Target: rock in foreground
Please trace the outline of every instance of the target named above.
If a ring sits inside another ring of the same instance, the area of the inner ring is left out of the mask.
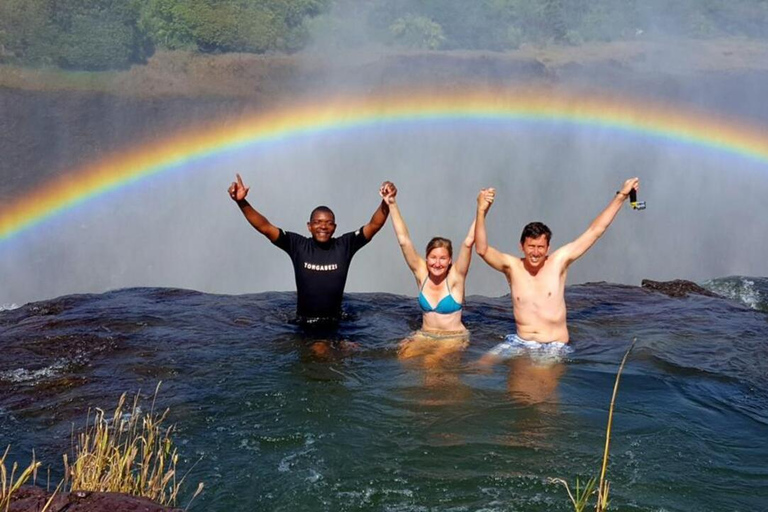
[[[47,512],[167,512],[180,511],[180,509],[161,506],[145,498],[116,493],[107,493],[76,491],[76,492],[56,494]],[[52,493],[47,492],[42,488],[27,486],[18,490],[13,496],[9,512],[37,512],[41,511]]]

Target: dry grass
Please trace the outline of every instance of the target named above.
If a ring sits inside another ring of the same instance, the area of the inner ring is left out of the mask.
[[[616,376],[612,397],[610,404],[608,418],[604,451],[599,479],[595,478],[590,479],[582,488],[578,477],[576,481],[575,493],[571,491],[567,481],[559,478],[552,478],[551,482],[560,484],[564,486],[574,507],[575,512],[583,512],[589,504],[589,500],[593,495],[597,494],[597,499],[595,507],[595,512],[603,512],[608,509],[609,499],[609,483],[606,479],[607,467],[610,450],[610,443],[613,417],[613,413],[621,375],[627,359],[636,342],[635,337],[623,357]]]
[[[10,444],[0,458],[0,510],[7,512],[10,506],[11,496],[32,477],[35,477],[37,469],[42,464],[36,460],[33,452],[32,460],[27,468],[17,475],[19,468],[18,463],[14,462],[9,475],[5,463],[10,448]]]
[[[126,394],[122,395],[111,417],[100,409],[96,409],[92,422],[90,410],[87,418],[85,431],[73,436],[73,462],[70,466],[68,456],[64,454],[65,479],[49,497],[41,512],[47,511],[54,498],[62,488],[74,491],[115,492],[148,498],[163,506],[175,506],[185,477],[180,478],[177,471],[178,453],[171,438],[175,430],[174,426],[164,426],[169,410],[155,415],[154,404],[160,385],[158,383],[149,413],[143,413],[139,405],[139,393],[135,397],[129,411],[126,406]],[[35,482],[40,463],[34,457],[28,467],[19,473],[19,465],[14,463],[9,475],[5,463],[10,449],[10,445],[0,458],[0,512],[8,512],[12,495],[31,478]],[[190,502],[202,492],[204,484],[200,483]]]
[[[97,408],[91,424],[89,411],[86,430],[73,438],[73,462],[71,466],[65,454],[64,459],[66,484],[69,490],[124,493],[148,498],[164,506],[175,506],[184,477],[179,478],[177,470],[178,454],[171,437],[175,429],[173,425],[166,427],[164,423],[168,414],[168,409],[161,414],[154,413],[154,398],[149,412],[142,413],[139,403],[139,394],[135,397],[129,411],[126,407],[126,396],[124,393],[111,416]],[[198,487],[193,499],[202,491],[202,482]]]

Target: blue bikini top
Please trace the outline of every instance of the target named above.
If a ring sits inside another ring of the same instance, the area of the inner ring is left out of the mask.
[[[445,279],[448,294],[439,301],[436,307],[433,308],[423,293],[423,289],[428,278],[426,278],[422,284],[418,298],[418,302],[423,312],[435,312],[439,314],[449,314],[462,310],[462,304],[457,302],[450,293],[450,289],[447,278]]]

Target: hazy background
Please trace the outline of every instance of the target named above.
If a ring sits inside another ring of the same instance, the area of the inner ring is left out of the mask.
[[[578,237],[610,200],[626,178],[639,175],[647,211],[622,210],[604,238],[569,271],[569,283],[608,281],[639,285],[642,278],[701,280],[733,274],[768,276],[765,199],[768,195],[768,164],[727,153],[629,133],[554,123],[425,122],[379,126],[293,139],[205,159],[99,197],[0,244],[0,306],[71,294],[137,286],[179,287],[224,294],[295,289],[290,259],[249,226],[226,192],[237,171],[251,187],[250,202],[280,228],[305,234],[308,213],[321,203],[336,211],[339,235],[366,224],[378,204],[378,187],[384,179],[397,183],[399,203],[417,248],[438,234],[460,244],[473,218],[477,191],[486,186],[497,187],[497,200],[489,216],[489,242],[500,250],[515,254],[522,225],[535,219],[553,228],[553,249]],[[305,23],[306,39],[299,52],[290,57],[300,71],[281,79],[286,91],[300,90],[303,98],[371,94],[411,84],[443,91],[455,83],[499,86],[544,83],[554,91],[658,100],[768,127],[765,73],[768,56],[743,42],[748,62],[733,70],[733,41],[720,54],[720,67],[701,63],[701,47],[717,53],[718,41],[689,42],[690,28],[676,17],[643,9],[645,25],[615,38],[635,42],[653,32],[655,38],[632,61],[612,59],[614,48],[589,46],[596,36],[576,41],[523,39],[500,49],[508,53],[488,52],[479,46],[448,44],[450,34],[483,32],[483,25],[456,7],[451,18],[428,18],[443,27],[442,51],[430,51],[432,39],[398,39],[394,25],[408,13],[408,2],[395,3],[404,10],[382,25],[371,22],[371,13],[384,4],[375,2],[335,2]],[[91,135],[63,141],[69,123],[87,125],[76,115],[53,117],[46,111],[15,113],[26,125],[23,137],[6,126],[3,136],[17,148],[40,132],[48,135],[14,154],[26,164],[4,161],[5,190],[20,196],[36,185],[19,177],[37,160],[54,160],[63,144],[71,157],[55,173],[70,173],[95,158],[139,145],[122,136],[127,122],[138,139],[161,139],[172,134],[152,116],[129,118],[130,107],[113,108],[114,97],[98,92],[101,109]],[[355,257],[346,289],[350,292],[388,292],[411,295],[417,291],[388,222],[379,235]],[[466,293],[494,296],[508,293],[506,280],[474,255]],[[263,98],[236,109],[223,97],[220,107],[206,110],[206,119],[235,119],[269,103]],[[411,2],[416,17],[439,11],[433,2]],[[762,13],[768,2],[740,2]],[[519,62],[509,66],[504,56],[516,49]],[[421,30],[421,36],[435,27],[410,20]],[[105,134],[104,126],[111,123],[118,134]],[[533,74],[525,69],[531,63],[542,67]]]
[[[127,286],[171,286],[223,293],[294,289],[290,259],[248,225],[225,191],[237,171],[252,188],[248,199],[277,226],[304,234],[309,211],[318,204],[328,204],[337,214],[339,235],[365,224],[379,203],[378,185],[387,178],[399,186],[399,204],[418,248],[435,235],[448,236],[458,243],[465,235],[474,214],[475,196],[480,187],[495,186],[499,192],[487,224],[492,245],[515,254],[521,227],[530,220],[542,220],[552,227],[554,248],[578,236],[611,199],[626,177],[641,176],[641,197],[649,208],[639,213],[625,207],[603,239],[571,269],[569,283],[600,280],[636,284],[643,278],[698,280],[734,274],[767,275],[764,198],[768,195],[767,166],[715,151],[607,131],[559,126],[493,123],[426,123],[382,127],[301,139],[200,162],[101,197],[2,244],[4,284],[0,302],[21,302],[78,292],[95,292]],[[408,294],[416,290],[388,223],[374,240],[355,257],[347,291],[379,291]],[[497,295],[507,293],[506,280],[475,257],[468,284],[469,294]]]

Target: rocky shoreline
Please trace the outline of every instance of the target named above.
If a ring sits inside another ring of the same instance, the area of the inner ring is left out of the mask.
[[[117,493],[111,493],[76,491],[68,493],[56,493],[46,511],[51,512],[165,512],[178,512],[183,509],[161,506],[145,498]],[[34,486],[23,486],[12,496],[9,512],[41,512],[53,493]]]

